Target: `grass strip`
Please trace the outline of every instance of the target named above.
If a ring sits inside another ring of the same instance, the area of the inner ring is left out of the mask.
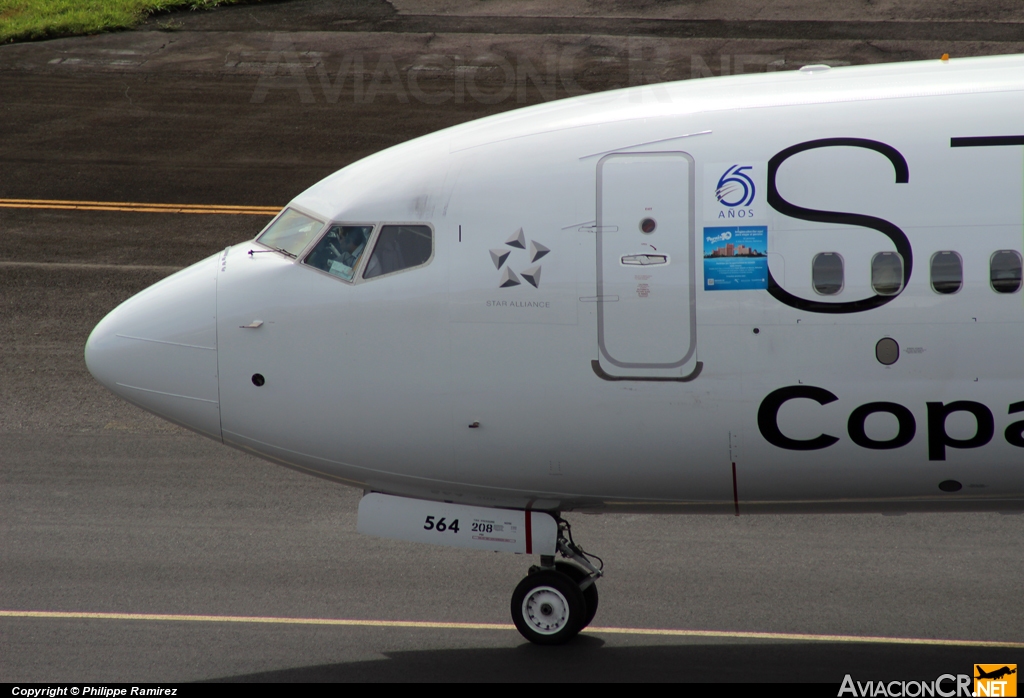
[[[254,0],[0,0],[0,44],[106,32],[132,28],[154,13],[185,9],[200,10],[227,4],[235,4]]]

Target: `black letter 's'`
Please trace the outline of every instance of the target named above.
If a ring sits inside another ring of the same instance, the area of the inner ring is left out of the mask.
[[[909,284],[913,263],[912,249],[908,239],[901,229],[894,224],[881,218],[861,214],[827,211],[804,208],[788,202],[779,194],[776,181],[778,169],[785,160],[799,153],[812,149],[843,146],[867,148],[884,155],[894,166],[896,183],[907,183],[909,179],[909,168],[903,156],[893,147],[877,141],[858,138],[831,138],[804,142],[782,150],[769,160],[767,175],[767,201],[774,209],[787,216],[801,220],[857,226],[876,230],[889,237],[903,261],[903,289]],[[796,309],[819,313],[848,313],[861,312],[882,306],[900,295],[879,295],[855,301],[834,303],[805,299],[789,293],[781,287],[773,277],[769,267],[768,276],[768,292],[779,301]]]

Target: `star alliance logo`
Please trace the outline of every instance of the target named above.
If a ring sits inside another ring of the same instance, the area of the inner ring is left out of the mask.
[[[517,275],[506,262],[516,249],[527,251],[526,240],[523,229],[520,228],[504,242],[507,247],[513,249],[499,248],[493,248],[489,250],[492,261],[496,269],[502,271],[499,283],[499,288],[510,288],[521,284],[520,277],[535,288],[539,288],[541,276],[541,265],[535,263],[549,253],[550,249],[535,241],[529,241],[529,262],[532,266],[522,271]]]

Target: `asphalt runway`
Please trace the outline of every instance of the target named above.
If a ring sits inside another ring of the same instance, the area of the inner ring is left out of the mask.
[[[944,673],[971,673],[973,663],[1024,663],[1022,556],[1024,517],[998,515],[683,517],[569,515],[577,540],[608,563],[595,627],[564,648],[534,648],[510,628],[509,596],[533,559],[383,541],[355,534],[358,492],[265,463],[169,425],[111,396],[87,374],[81,352],[90,329],[117,303],[176,270],[259,232],[268,214],[140,212],[138,203],[278,207],[328,173],[382,148],[447,126],[543,100],[642,82],[794,68],[806,63],[844,64],[1024,52],[1024,12],[1017,3],[976,1],[953,5],[792,2],[783,9],[742,3],[608,2],[299,0],[154,17],[138,31],[0,47],[0,609],[0,682],[377,681],[760,681],[931,680]],[[77,201],[135,204],[75,208]]]

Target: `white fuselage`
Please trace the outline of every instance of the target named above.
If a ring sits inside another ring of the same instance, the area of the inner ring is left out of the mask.
[[[254,243],[236,245],[129,300],[96,328],[86,350],[90,369],[107,387],[148,410],[266,459],[369,490],[480,505],[555,510],[713,512],[1021,509],[1024,505],[1023,415],[1009,413],[1024,397],[1024,292],[996,292],[989,269],[995,252],[1024,252],[1024,147],[1015,142],[951,140],[1024,134],[1024,56],[732,77],[636,88],[547,104],[459,126],[390,149],[343,169],[296,198],[289,207],[325,223],[427,225],[434,233],[430,263],[398,273],[350,283]],[[962,286],[955,294],[934,291],[931,259],[950,251],[962,259]],[[885,274],[871,275],[876,254],[896,252],[908,273],[893,295],[875,293]],[[841,291],[816,293],[811,269],[819,253],[842,259]],[[877,345],[886,337],[897,342],[898,359],[886,366]]]

